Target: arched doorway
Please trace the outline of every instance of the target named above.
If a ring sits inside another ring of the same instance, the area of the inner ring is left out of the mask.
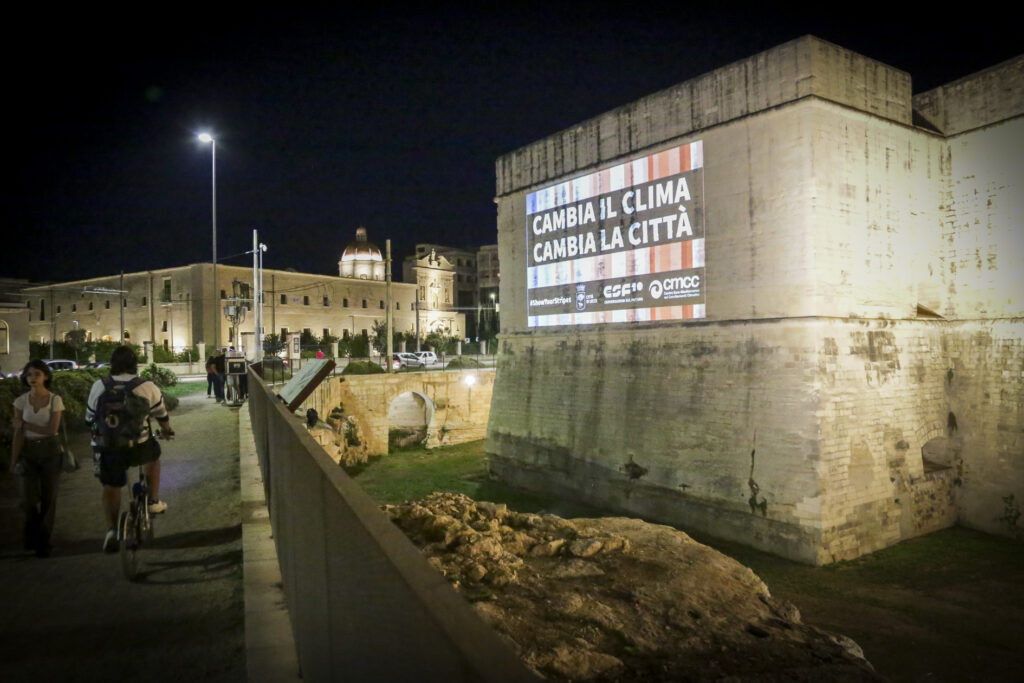
[[[431,400],[426,396],[418,392],[408,391],[397,396],[391,400],[388,406],[388,417],[389,449],[411,446],[422,442],[426,439],[428,426],[433,416],[434,406]]]

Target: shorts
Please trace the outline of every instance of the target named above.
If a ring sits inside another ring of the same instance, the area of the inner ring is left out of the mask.
[[[123,487],[127,482],[127,470],[131,467],[147,464],[158,460],[161,454],[160,446],[156,439],[151,437],[144,442],[129,449],[120,449],[105,451],[100,451],[100,461],[99,480],[103,485],[115,487]]]

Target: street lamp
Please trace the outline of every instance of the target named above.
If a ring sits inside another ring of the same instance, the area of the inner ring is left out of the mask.
[[[206,131],[196,136],[199,141],[206,144],[210,144],[211,150],[212,205],[212,251],[213,273],[213,299],[212,303],[214,311],[214,348],[219,348],[219,329],[220,323],[218,313],[219,303],[217,273],[217,240],[216,217],[216,142],[214,137]]]

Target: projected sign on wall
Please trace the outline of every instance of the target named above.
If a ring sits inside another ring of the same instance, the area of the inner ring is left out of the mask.
[[[696,141],[544,188],[527,195],[527,307],[528,327],[693,319],[705,318],[703,187],[703,142]]]

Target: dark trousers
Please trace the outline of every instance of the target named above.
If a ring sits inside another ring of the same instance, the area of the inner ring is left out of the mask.
[[[54,524],[58,482],[61,469],[61,457],[56,436],[38,440],[25,440],[19,458],[23,470],[19,478],[22,506],[25,516],[24,536],[26,548],[33,549],[48,548]]]
[[[219,373],[220,372],[214,374],[214,389],[216,398],[219,402],[224,400],[224,386],[225,374]]]
[[[208,371],[207,376],[207,397],[211,396],[213,389],[215,385],[215,381],[216,374]]]

